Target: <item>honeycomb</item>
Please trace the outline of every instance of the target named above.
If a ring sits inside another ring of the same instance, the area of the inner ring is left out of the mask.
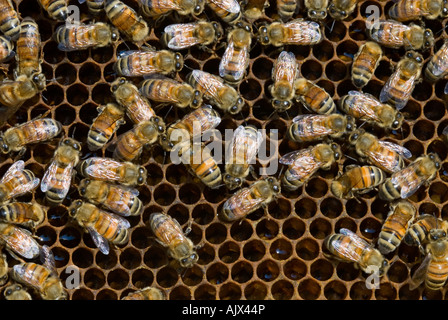
[[[447,290],[429,291],[422,286],[412,292],[409,288],[410,277],[422,260],[417,248],[403,244],[387,257],[393,264],[377,289],[367,289],[365,283],[367,276],[350,263],[330,261],[324,256],[323,241],[326,236],[345,227],[372,241],[376,241],[388,211],[388,203],[378,199],[375,191],[351,200],[341,200],[334,197],[329,189],[330,183],[344,166],[355,163],[346,148],[346,156],[328,171],[321,171],[303,187],[294,192],[283,192],[266,210],[258,209],[241,222],[222,223],[216,215],[230,194],[224,186],[214,191],[195,180],[182,165],[173,165],[159,145],[145,150],[139,162],[148,170],[148,183],[138,189],[146,207],[142,216],[126,218],[132,223],[129,244],[112,249],[109,255],[103,255],[95,246],[90,236],[68,217],[67,208],[72,200],[80,198],[76,188],[81,177],[76,176],[67,197],[60,206],[49,207],[45,221],[35,231],[42,245],[48,245],[54,254],[58,273],[64,284],[73,265],[80,269],[81,281],[78,289],[67,289],[69,300],[118,300],[130,292],[148,286],[157,287],[165,291],[169,299],[206,300],[246,299],[363,300],[447,299]],[[41,32],[43,51],[43,71],[49,82],[46,90],[27,102],[1,130],[46,113],[63,124],[63,134],[73,137],[83,143],[82,157],[112,155],[106,148],[92,154],[85,145],[88,128],[97,114],[96,106],[113,101],[109,85],[116,77],[112,65],[120,52],[139,48],[135,43],[120,41],[111,47],[69,52],[59,51],[52,35],[59,23],[52,20],[42,11],[36,0],[16,0],[16,7],[22,17],[31,16],[37,21]],[[300,74],[324,88],[336,101],[351,90],[356,90],[350,79],[350,69],[353,56],[365,39],[366,6],[375,5],[380,8],[382,19],[393,1],[360,0],[356,9],[346,20],[333,22],[329,16],[324,22],[324,40],[314,47],[290,46],[285,48],[295,54],[300,64]],[[264,47],[254,41],[246,78],[237,88],[248,104],[238,116],[223,115],[219,130],[250,124],[260,129],[278,129],[280,155],[305,146],[285,139],[286,130],[294,116],[309,112],[298,103],[285,113],[273,113],[267,88],[272,83],[271,71],[278,49],[271,46]],[[417,85],[409,102],[403,110],[406,120],[402,129],[389,133],[375,128],[375,134],[405,146],[413,153],[412,160],[425,153],[436,152],[444,162],[447,158],[448,148],[438,137],[447,124],[444,89],[447,79],[431,84],[424,80]],[[184,229],[191,223],[190,237],[196,246],[200,244],[198,264],[180,273],[173,265],[164,248],[157,244],[147,224],[150,213],[164,211],[177,219]],[[431,185],[421,189],[410,198],[421,214],[430,213],[448,220],[448,163],[445,162]],[[194,68],[216,74],[225,46],[218,46],[212,53],[196,47],[183,51],[186,66],[176,75],[181,81]],[[59,139],[47,143],[29,146],[22,158],[28,168],[41,178],[50,161]],[[383,84],[392,73],[391,67],[403,56],[404,50],[384,49],[385,53],[372,79],[363,91],[378,96]],[[435,47],[423,53],[426,63],[447,36],[445,19],[424,22],[436,35]],[[155,105],[156,112],[169,124],[186,114],[187,110]],[[161,50],[159,40],[164,25],[179,21],[170,16],[152,31],[147,43]],[[255,24],[273,21],[276,16],[276,1],[270,1],[270,6]],[[34,200],[46,207],[43,193],[37,188],[34,194],[17,198],[23,201]],[[14,160],[7,155],[0,155],[0,174],[4,173]],[[86,5],[72,0],[68,4],[79,6],[83,23],[90,19]],[[115,135],[123,133],[133,127],[129,120]],[[301,10],[295,17],[304,17],[304,5],[300,2]],[[8,262],[11,267],[18,262],[8,255]],[[124,1],[135,8],[136,2]],[[207,17],[213,17],[213,13],[206,10]],[[257,163],[256,169],[264,165]]]

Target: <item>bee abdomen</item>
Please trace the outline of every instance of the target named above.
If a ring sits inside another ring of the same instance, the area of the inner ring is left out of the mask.
[[[448,277],[448,264],[444,261],[440,262],[436,262],[432,261],[428,267],[426,278],[426,285],[429,289],[436,290],[440,289],[445,283]]]
[[[279,14],[283,19],[288,19],[292,17],[296,9],[297,5],[297,1],[295,0],[277,0],[277,6]]]
[[[380,199],[388,201],[392,201],[396,199],[400,198],[400,192],[397,188],[392,182],[390,178],[389,178],[379,187],[379,191],[378,195]]]

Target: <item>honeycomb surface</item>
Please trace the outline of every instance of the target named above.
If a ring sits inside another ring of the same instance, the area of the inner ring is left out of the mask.
[[[155,286],[165,291],[169,299],[307,299],[375,299],[446,299],[447,288],[436,292],[428,291],[422,286],[412,292],[409,288],[410,277],[422,260],[417,248],[403,245],[386,257],[393,263],[377,290],[366,289],[365,283],[367,275],[355,268],[353,264],[330,261],[323,255],[323,239],[344,226],[375,242],[388,211],[388,203],[378,199],[374,191],[352,200],[341,200],[334,197],[329,188],[331,181],[343,167],[356,161],[346,156],[328,171],[321,171],[305,186],[294,192],[284,192],[265,210],[257,210],[241,222],[222,223],[216,215],[230,194],[224,187],[214,191],[195,180],[182,165],[172,164],[159,145],[144,151],[140,161],[148,171],[148,185],[138,188],[145,205],[144,213],[138,217],[130,217],[131,228],[129,244],[113,249],[107,257],[97,249],[88,234],[68,217],[67,208],[72,200],[80,198],[76,188],[81,176],[76,176],[68,196],[60,206],[48,207],[46,219],[35,231],[42,244],[49,245],[55,256],[57,270],[63,282],[71,274],[66,270],[74,265],[80,270],[81,280],[79,288],[67,290],[70,300],[117,300],[134,290],[148,286]],[[111,67],[120,52],[139,48],[136,44],[120,41],[111,47],[66,53],[58,50],[52,35],[59,23],[49,19],[34,0],[16,0],[16,6],[22,17],[31,16],[37,21],[41,32],[43,51],[43,71],[49,82],[46,90],[27,102],[1,130],[46,113],[63,124],[63,133],[84,143],[82,156],[112,156],[106,148],[96,153],[89,152],[85,144],[88,129],[97,113],[97,106],[114,100],[110,93],[110,83],[117,77]],[[436,152],[444,163],[430,187],[421,189],[410,198],[420,214],[429,213],[448,220],[448,179],[447,148],[438,137],[447,123],[443,89],[447,80],[431,84],[424,79],[414,90],[412,97],[404,109],[406,119],[402,129],[389,133],[375,129],[377,135],[399,143],[413,152],[412,160],[424,153]],[[326,89],[335,101],[355,88],[350,81],[351,59],[365,39],[366,6],[373,4],[380,8],[382,19],[393,1],[360,1],[355,11],[347,20],[334,22],[330,17],[324,21],[324,41],[313,47],[289,46],[284,49],[294,52],[300,64],[300,74]],[[254,40],[246,79],[237,88],[248,104],[239,116],[224,115],[218,129],[235,128],[241,124],[251,124],[261,129],[279,129],[279,155],[306,146],[286,140],[285,134],[293,116],[309,112],[297,103],[286,113],[273,113],[267,88],[272,83],[271,70],[278,51],[272,46],[264,47]],[[191,223],[190,237],[196,246],[200,244],[198,264],[180,273],[172,264],[163,247],[156,243],[147,223],[150,214],[162,211],[172,216],[185,228]],[[186,67],[176,75],[181,80],[194,68],[217,74],[224,47],[218,48],[213,53],[194,48],[183,51]],[[29,146],[22,158],[28,167],[40,178],[50,161],[59,139],[48,143]],[[385,53],[372,79],[362,91],[377,95],[405,50],[385,49]],[[447,20],[424,21],[436,36],[435,47],[423,53],[426,63],[447,36],[445,28]],[[159,108],[155,105],[156,112],[170,124],[188,111],[164,106]],[[159,40],[164,26],[175,21],[170,16],[152,31],[148,44],[162,50]],[[272,0],[263,17],[255,23],[274,21],[277,5]],[[43,193],[37,188],[35,193],[18,199],[27,201],[34,200],[46,207]],[[0,155],[0,174],[4,173],[14,160],[9,155]],[[89,21],[87,6],[72,0],[68,3],[81,8],[81,21]],[[122,133],[132,128],[129,120],[116,134]],[[296,17],[304,17],[303,2],[301,8]],[[18,262],[8,255],[9,266]],[[136,3],[127,1],[130,6],[136,7]]]

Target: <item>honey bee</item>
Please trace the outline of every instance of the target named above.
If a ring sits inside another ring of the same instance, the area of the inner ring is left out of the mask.
[[[242,17],[242,13],[240,5],[237,0],[210,0],[206,2],[209,8],[221,19],[225,22],[231,25],[234,25],[240,21]]]
[[[404,120],[404,115],[394,108],[387,104],[382,103],[376,99],[373,95],[356,91],[349,91],[347,95],[343,96],[339,101],[338,105],[342,112],[362,121],[374,124],[382,128],[393,129],[395,130],[400,128]]]
[[[314,112],[321,114],[330,114],[336,112],[336,105],[330,95],[324,89],[310,81],[304,78],[300,78],[295,81],[295,93],[297,100],[301,102],[306,108]]]
[[[54,257],[46,246],[41,247],[44,252],[43,256],[44,264],[42,265],[31,262],[14,265],[12,269],[11,275],[14,280],[20,283],[35,289],[44,300],[67,300],[67,294],[63,287],[62,283],[57,274],[55,266]]]
[[[112,136],[121,125],[125,123],[124,116],[126,111],[120,106],[115,103],[108,103],[108,104],[97,107],[98,115],[93,121],[89,129],[87,137],[87,145],[90,151],[95,151],[101,149],[110,140]]]
[[[320,169],[329,170],[333,164],[341,158],[342,154],[340,146],[334,143],[329,144],[323,143],[300,150],[293,151],[282,156],[279,161],[280,163],[289,166],[282,179],[282,188],[288,191],[293,191],[298,189],[304,184]]]
[[[434,82],[445,77],[448,73],[448,40],[445,40],[443,45],[431,58],[426,66],[424,74],[427,80]]]
[[[41,205],[36,202],[29,203],[21,202],[12,202],[7,204],[0,206],[0,221],[4,221],[13,224],[17,224],[34,229],[39,225],[43,223],[46,215],[46,211]]]
[[[113,181],[126,186],[134,186],[146,184],[147,175],[147,171],[145,167],[129,162],[120,162],[113,159],[101,157],[90,157],[80,162],[78,168],[80,173],[83,177],[93,179],[105,181]]]
[[[371,79],[375,71],[378,66],[383,54],[383,52],[380,45],[372,41],[368,41],[361,46],[356,54],[353,59],[353,62],[351,70],[351,78],[354,85],[358,88],[363,88]]]
[[[138,15],[134,9],[119,0],[105,0],[105,11],[107,16],[109,20],[120,32],[124,34],[126,38],[134,42],[143,41],[149,35],[150,31],[148,24],[142,17]]]
[[[365,240],[353,232],[345,228],[341,228],[338,233],[331,234],[325,238],[324,245],[329,251],[334,259],[344,262],[354,262],[356,267],[361,269],[362,271],[372,273],[368,271],[373,267],[376,267],[380,277],[386,274],[390,265],[388,261],[381,253]]]
[[[281,191],[281,187],[279,181],[273,177],[267,177],[253,183],[248,187],[239,190],[226,200],[222,208],[221,217],[224,221],[231,222],[243,219],[248,215],[260,208],[264,208],[277,198]]]
[[[345,168],[344,173],[340,174],[331,184],[331,192],[337,197],[343,199],[350,199],[360,194],[366,193],[381,185],[386,179],[386,174],[379,168],[375,166],[364,166],[350,165]]]
[[[402,170],[405,166],[404,159],[409,159],[412,155],[410,151],[404,147],[392,142],[380,140],[374,135],[364,131],[363,129],[358,129],[351,134],[348,139],[351,144],[354,145],[357,154],[371,164],[378,167],[388,173],[393,173]]]
[[[407,50],[425,50],[431,48],[434,44],[434,36],[431,29],[427,29],[415,24],[406,25],[400,22],[392,20],[380,20],[376,23],[373,23],[369,25],[366,25],[370,38],[382,45],[386,47],[397,49],[403,47]]]
[[[146,47],[144,50],[136,51],[127,51],[120,54],[113,66],[116,73],[121,76],[134,77],[141,76],[145,76],[156,73],[164,74],[164,75],[179,71],[183,68],[184,59],[180,53],[164,50],[157,51]]]
[[[334,113],[335,114],[326,114],[322,115],[316,114],[307,114],[299,115],[292,119],[292,124],[288,127],[287,136],[290,140],[298,142],[304,142],[308,141],[321,140],[328,137],[335,138],[340,138],[345,134],[355,129],[355,123],[352,117]]]
[[[59,121],[49,118],[37,118],[10,128],[4,132],[0,132],[0,150],[5,154],[12,152],[25,152],[26,148],[25,146],[29,144],[34,144],[52,139],[59,135],[62,129],[62,125]]]
[[[183,16],[188,15],[198,16],[203,12],[205,4],[204,0],[139,0],[142,11],[146,16],[156,19],[166,15],[174,11]]]
[[[10,59],[14,56],[15,56],[15,52],[13,46],[13,42],[4,36],[0,36],[0,62],[8,61]]]
[[[448,16],[448,9],[447,4],[445,0],[399,0],[389,9],[388,14],[394,20],[402,22],[424,18],[430,20],[434,20],[439,17],[444,18]]]
[[[212,189],[220,187],[222,180],[221,170],[212,155],[210,149],[206,147],[203,143],[197,142],[191,143],[188,141],[184,141],[178,145],[178,155],[182,162],[187,165],[191,174],[198,178],[200,180],[207,186]]]
[[[167,249],[169,256],[180,263],[181,266],[185,268],[191,268],[198,261],[199,257],[193,243],[186,235],[177,220],[166,214],[160,213],[152,213],[149,218],[149,225],[156,238],[157,242]]]
[[[299,74],[298,63],[293,52],[282,51],[275,62],[272,71],[272,76],[273,84],[269,88],[272,98],[272,106],[279,111],[286,111],[291,107],[293,98],[295,97],[295,82],[298,78]]]
[[[81,200],[74,200],[68,209],[68,212],[71,217],[76,220],[79,225],[87,230],[96,246],[104,255],[108,255],[110,250],[109,243],[119,245],[126,244],[129,239],[129,233],[130,223],[122,217],[99,209],[93,204],[84,202]]]
[[[129,293],[128,295],[122,298],[122,300],[166,300],[166,297],[165,293],[161,290],[157,288],[153,287],[145,287],[145,288]]]
[[[79,194],[95,205],[101,205],[112,212],[116,213],[123,216],[139,216],[143,211],[143,203],[138,197],[139,193],[136,189],[106,182],[98,180],[82,179],[78,186]]]
[[[429,153],[418,158],[402,170],[395,172],[380,186],[378,195],[381,200],[392,201],[399,198],[406,199],[412,195],[423,185],[428,185],[436,176],[441,165],[441,161],[437,154],[433,153]]]
[[[423,59],[422,55],[413,51],[409,51],[404,58],[400,60],[394,72],[382,88],[379,98],[381,102],[390,104],[399,110],[405,107],[415,87],[419,80],[421,74],[423,63]]]
[[[100,22],[89,24],[63,24],[57,28],[54,34],[54,38],[58,45],[58,49],[62,51],[72,51],[85,50],[89,48],[97,48],[111,45],[119,40],[119,34],[117,30],[106,23]]]
[[[8,280],[9,276],[8,275],[8,264],[6,255],[4,253],[0,251],[0,285],[4,285]]]
[[[410,227],[414,219],[416,212],[416,208],[410,202],[403,200],[392,205],[387,217],[383,224],[379,235],[378,246],[379,251],[383,254],[387,254],[394,251],[400,244]]]
[[[251,166],[254,160],[262,142],[263,142],[263,137],[256,127],[249,125],[245,127],[241,125],[235,129],[235,131],[230,144],[229,145],[229,149],[230,159],[226,160],[225,169],[224,182],[229,190],[232,190],[239,187],[244,183],[245,179],[249,174],[252,167]]]
[[[243,15],[247,21],[254,21],[262,17],[266,8],[270,6],[269,1],[265,0],[246,0],[241,2],[241,6],[244,7],[243,10]]]
[[[119,104],[126,109],[126,113],[129,118],[136,124],[144,121],[148,121],[155,116],[155,112],[152,108],[149,102],[146,98],[141,95],[137,87],[133,84],[122,77],[121,77],[112,82],[111,87],[111,91],[114,97]]]
[[[150,100],[165,103],[172,103],[180,108],[190,107],[196,110],[202,103],[202,95],[200,91],[194,89],[190,84],[181,82],[161,75],[154,75],[144,80],[140,85],[140,93]]]
[[[3,176],[0,181],[0,203],[3,204],[13,198],[17,197],[33,190],[39,185],[40,179],[35,177],[34,173],[28,169],[24,169],[24,160],[18,160],[11,165]]]
[[[202,93],[204,98],[210,101],[211,104],[231,114],[236,114],[240,112],[244,105],[244,101],[235,88],[225,83],[223,79],[218,76],[199,70],[193,70],[187,77],[187,82]]]
[[[180,50],[199,45],[201,47],[217,42],[223,35],[223,30],[221,25],[217,22],[211,22],[200,20],[201,21],[194,22],[174,24],[169,25],[164,28],[164,32],[162,36],[161,41],[165,46],[173,50]]]
[[[78,0],[79,3],[82,4],[85,2],[87,6],[89,12],[94,15],[99,15],[103,13],[104,11],[105,4],[105,0]]]
[[[40,73],[42,70],[41,66],[42,58],[40,57],[41,45],[41,40],[38,25],[32,18],[28,17],[21,22],[20,27],[20,32],[19,37],[17,41],[16,49],[17,55],[16,54],[17,67],[14,74],[19,75],[24,74],[28,76],[31,76],[36,73]]]
[[[67,1],[65,0],[38,0],[41,6],[48,14],[51,18],[56,20],[65,22],[67,20],[68,16],[68,12]]]
[[[40,254],[40,247],[37,241],[33,237],[30,231],[21,228],[13,224],[4,223],[0,223],[0,243],[2,247],[4,246],[7,251],[17,260],[21,260],[18,256],[22,257],[26,259],[32,259],[37,258]]]
[[[246,73],[246,71],[249,65],[249,53],[252,40],[252,30],[249,25],[244,25],[240,22],[228,33],[227,42],[227,46],[219,65],[219,75],[227,82],[235,86],[241,82]]]
[[[446,231],[441,229],[433,229],[429,231],[429,242],[426,246],[426,255],[420,266],[415,272],[411,279],[409,287],[412,290],[416,289],[420,284],[424,282],[427,289],[432,290],[438,290],[443,288],[448,277],[448,243]]]
[[[332,0],[328,8],[328,11],[331,17],[336,20],[343,20],[353,13],[356,8],[356,7],[358,0]]]
[[[259,39],[262,45],[272,45],[278,47],[286,45],[300,45],[304,46],[309,45],[314,45],[319,43],[323,40],[322,32],[318,23],[314,21],[309,21],[299,18],[285,23],[279,22],[274,22],[266,26],[259,27]]]
[[[424,214],[418,216],[413,222],[413,223],[409,228],[403,240],[407,245],[412,246],[418,246],[422,254],[425,254],[424,246],[429,242],[429,238],[428,238],[430,230],[437,229],[442,229],[446,231],[448,230],[448,222],[437,218],[433,215],[429,214]]]
[[[8,38],[12,40],[16,40],[19,35],[20,31],[20,22],[19,17],[17,12],[14,8],[12,0],[0,0],[0,31]]]
[[[304,2],[305,6],[307,9],[307,17],[313,20],[324,20],[327,16],[327,14],[328,0],[305,0]]]
[[[287,21],[292,18],[298,7],[298,0],[276,0],[276,3],[277,11],[282,21]]]
[[[32,300],[31,296],[20,284],[16,283],[10,285],[6,287],[4,291],[4,295],[6,300]]]
[[[165,132],[165,125],[163,119],[157,116],[153,116],[149,121],[141,122],[133,127],[133,128],[120,136],[115,146],[113,157],[120,161],[132,161],[140,157],[144,146],[153,144],[158,140],[159,136]]]
[[[216,128],[222,120],[218,112],[209,105],[205,105],[200,108],[194,110],[183,117],[183,118],[168,126],[166,130],[166,134],[160,136],[159,141],[163,148],[167,151],[171,151],[175,145],[181,142],[188,141],[208,131]]]

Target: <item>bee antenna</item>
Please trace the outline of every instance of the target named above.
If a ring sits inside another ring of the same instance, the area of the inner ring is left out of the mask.
[[[194,70],[194,69],[190,67],[184,62],[184,65],[183,66],[192,71]]]
[[[366,124],[366,120],[365,122],[364,120],[360,126],[358,126],[358,130],[359,129]]]
[[[284,111],[289,121],[290,119],[291,121],[291,118],[288,113],[286,109],[285,111]]]
[[[268,119],[270,119],[277,111],[278,110],[274,110],[269,116]]]
[[[332,33],[336,20],[333,20],[333,22],[331,28],[329,29],[330,31],[330,33]]]
[[[352,160],[356,162],[358,162],[358,159],[352,157],[345,154],[344,155],[345,157]]]

